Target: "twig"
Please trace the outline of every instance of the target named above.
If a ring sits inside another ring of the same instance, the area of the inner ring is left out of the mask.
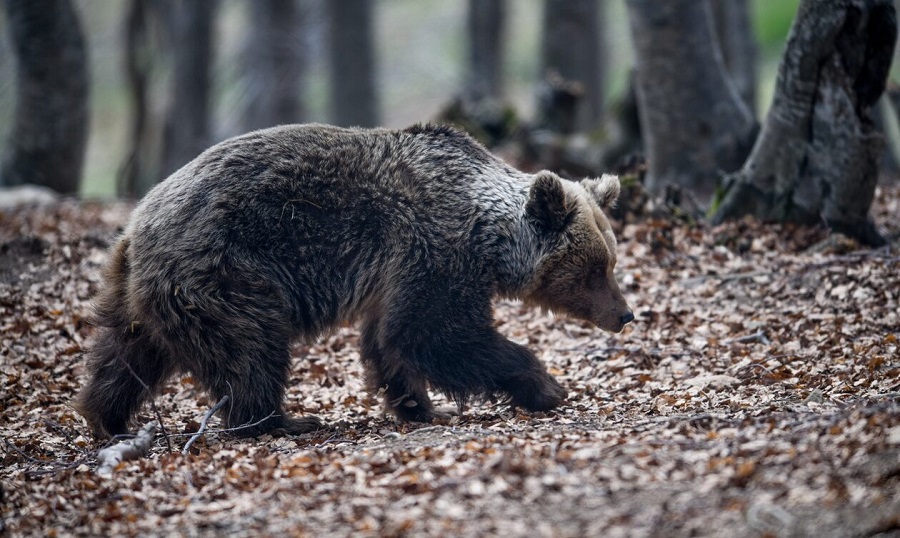
[[[16,453],[19,457],[34,465],[51,466],[51,469],[31,469],[24,472],[27,477],[31,478],[75,468],[84,463],[92,456],[92,453],[83,454],[82,457],[72,461],[65,461],[56,459],[46,460],[34,457],[28,454],[14,444],[6,438],[0,437],[4,443],[6,452]]]
[[[891,255],[890,245],[875,249],[860,251],[844,255],[834,256],[820,262],[809,263],[794,271],[791,280],[792,282],[803,278],[807,273],[828,267],[832,265],[857,261],[868,258],[879,260],[886,264],[892,264],[900,261],[900,256],[895,256]]]
[[[274,410],[268,415],[252,423],[246,423],[236,426],[228,428],[208,428],[205,433],[209,434],[212,433],[230,433],[253,427],[263,423],[273,417],[278,416]],[[178,433],[169,435],[173,438],[180,438],[193,436],[197,433],[176,434]]]
[[[156,406],[151,389],[124,358],[120,354],[119,360],[124,364],[131,374],[145,390],[149,397],[151,409],[152,409],[156,417],[160,429],[166,442],[168,452],[172,451],[171,442],[167,431],[163,423],[161,414]]]
[[[192,444],[206,433],[208,422],[213,414],[222,408],[230,399],[229,395],[223,395],[219,401],[212,408],[207,411],[202,420],[198,430],[188,441],[185,445],[182,451],[182,455],[187,455]]]
[[[136,436],[132,439],[118,443],[112,446],[100,450],[97,455],[98,466],[97,470],[97,474],[106,478],[111,477],[119,463],[123,461],[135,459],[142,457],[146,455],[157,432],[158,426],[156,422],[151,421],[139,430]]]
[[[725,283],[735,280],[740,280],[751,279],[760,276],[769,276],[773,274],[771,271],[749,271],[745,272],[718,274],[702,275],[681,280],[679,284],[685,287],[690,287],[702,284],[709,280],[718,280]]]
[[[754,368],[760,369],[764,371],[771,377],[776,377],[776,375],[773,371],[759,363],[752,363],[744,366],[738,369],[735,373],[736,376],[742,376],[744,371]]]

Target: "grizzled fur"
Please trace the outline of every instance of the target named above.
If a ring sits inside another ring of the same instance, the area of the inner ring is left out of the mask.
[[[321,426],[316,417],[290,418],[283,412],[282,401],[291,363],[288,346],[297,338],[312,338],[344,321],[361,322],[361,354],[371,390],[384,390],[386,407],[404,421],[430,421],[436,413],[427,392],[429,386],[461,402],[471,397],[498,395],[527,410],[548,410],[560,405],[566,394],[531,351],[502,337],[493,326],[491,299],[495,296],[515,297],[596,323],[615,332],[633,318],[613,277],[616,243],[602,209],[615,201],[620,183],[612,176],[570,183],[547,171],[529,175],[509,167],[465,135],[447,127],[417,126],[402,131],[347,129],[318,125],[293,125],[253,132],[215,145],[151,191],[135,210],[127,229],[112,250],[104,288],[95,303],[98,330],[90,352],[89,379],[76,404],[98,434],[123,434],[132,415],[173,374],[189,371],[216,400],[227,394],[232,398],[221,414],[229,428],[258,423],[240,430],[246,436],[272,431],[303,433]]]

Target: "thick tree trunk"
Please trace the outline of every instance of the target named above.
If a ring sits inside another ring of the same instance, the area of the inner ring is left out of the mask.
[[[307,2],[300,3],[296,0],[255,0],[249,3],[249,28],[244,51],[244,105],[241,116],[241,128],[244,132],[281,124],[301,122],[304,117],[302,98],[302,83],[307,64],[307,53],[305,39],[309,7]]]
[[[338,125],[371,127],[379,124],[378,101],[375,74],[375,45],[373,37],[373,0],[328,0],[326,4],[330,38],[330,74],[332,101],[331,120]]]
[[[31,183],[45,186],[65,194],[76,194],[80,182],[89,127],[89,85],[87,53],[79,19],[70,0],[5,0],[4,4],[17,64],[17,102],[14,124],[7,141],[0,173],[0,185],[15,185]]]
[[[466,103],[477,104],[485,101],[496,102],[502,99],[504,94],[503,74],[506,7],[506,0],[469,0],[467,16],[467,28],[469,39],[469,61],[465,97]]]
[[[757,63],[757,48],[750,15],[748,0],[710,0],[717,38],[726,68],[735,87],[744,102],[752,112],[756,109]]]
[[[161,168],[163,176],[167,176],[191,160],[208,147],[211,141],[210,104],[213,22],[216,0],[168,0],[167,25],[171,33],[169,38],[172,66],[170,100],[165,120]]]
[[[604,84],[604,63],[601,44],[601,4],[596,0],[544,0],[544,9],[542,39],[542,69],[544,78],[554,73],[564,80],[578,83],[582,89],[578,110],[577,129],[585,131],[594,129],[600,126],[603,118]]]
[[[744,167],[732,177],[731,186],[714,218],[715,222],[750,214],[767,221],[825,222],[835,230],[876,246],[884,241],[868,217],[878,177],[878,163],[884,147],[883,138],[873,127],[869,112],[884,90],[896,38],[896,13],[891,0],[803,0],[791,30],[779,70],[774,99],[761,133]]]
[[[661,192],[666,185],[671,184],[690,189],[703,200],[711,196],[723,171],[735,170],[742,164],[752,145],[758,127],[750,111],[738,95],[727,74],[714,36],[708,0],[628,0],[627,4],[636,58],[636,86],[641,125],[648,162],[647,188],[654,192]]]

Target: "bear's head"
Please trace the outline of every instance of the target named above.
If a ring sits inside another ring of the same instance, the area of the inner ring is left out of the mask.
[[[614,275],[616,260],[616,241],[609,222],[603,210],[612,206],[618,198],[620,187],[618,176],[604,175],[598,179],[585,179],[579,182],[567,181],[550,172],[543,171],[534,176],[525,209],[526,217],[530,220],[547,252],[540,260],[523,296],[526,301],[554,311],[561,312],[591,322],[605,330],[620,332],[634,317],[623,296]]]

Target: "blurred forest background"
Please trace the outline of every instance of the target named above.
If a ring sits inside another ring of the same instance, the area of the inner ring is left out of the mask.
[[[69,31],[80,23],[86,51],[89,125],[87,147],[77,191],[82,197],[137,197],[208,146],[236,134],[280,123],[319,122],[349,125],[400,127],[427,120],[453,120],[496,149],[508,140],[526,141],[512,159],[517,166],[558,168],[575,177],[612,169],[620,172],[644,151],[639,138],[633,73],[636,43],[649,59],[644,87],[658,90],[654,106],[673,112],[654,134],[657,138],[696,137],[678,124],[677,109],[686,105],[664,99],[673,93],[670,79],[683,66],[683,76],[698,76],[695,99],[706,99],[704,56],[691,56],[685,37],[698,34],[691,18],[703,1],[669,1],[665,10],[639,0],[455,0],[263,0],[73,0],[8,0],[0,18],[0,140],[9,140],[16,120],[16,63],[12,17],[69,7],[75,11],[54,18],[61,29],[51,33],[69,56],[57,61],[76,61],[77,37]],[[747,155],[774,94],[777,67],[800,0],[713,0],[709,6],[721,53],[734,86],[750,114],[736,119],[711,101],[713,136],[702,145],[736,145],[737,159],[715,159],[714,174],[734,171]],[[666,54],[670,45],[646,15],[673,9],[676,24],[684,34],[670,36],[679,52]],[[897,115],[880,106],[874,113],[878,127],[889,134],[886,153],[897,153]],[[649,164],[658,186],[686,165],[663,155]],[[709,185],[687,183],[706,203],[712,196]],[[723,141],[715,122],[726,122],[736,140]],[[697,169],[697,159],[687,163],[690,174],[700,177],[711,171]],[[0,186],[21,183],[21,178],[0,174]],[[76,72],[61,79],[80,92]],[[897,173],[896,159],[887,158],[885,171]],[[543,131],[567,136],[547,143]],[[32,51],[40,54],[40,39],[33,35]],[[50,114],[42,104],[30,112]],[[655,57],[664,62],[659,70],[651,64]],[[878,244],[857,231],[862,241]]]
[[[395,128],[432,119],[464,88],[468,61],[467,2],[462,0],[381,0],[372,3],[373,49],[379,124]],[[135,2],[115,0],[78,0],[74,3],[87,41],[90,81],[90,135],[80,194],[87,197],[115,196],[117,179],[127,155],[133,100],[129,93],[125,59],[128,16]],[[242,58],[253,39],[271,39],[277,36],[253,36],[252,2],[243,0],[219,0],[210,14],[212,20],[210,144],[246,130],[243,116],[262,92],[249,77]],[[286,121],[338,122],[329,108],[329,43],[325,5],[321,0],[295,1],[299,19],[297,31],[278,39],[280,47],[293,47],[302,62],[297,97],[302,111]],[[533,115],[536,85],[540,77],[541,19],[544,13],[543,0],[515,0],[506,3],[502,77],[506,96],[523,118]],[[759,84],[758,107],[765,108],[770,99],[777,62],[799,0],[752,0],[750,4],[755,35],[759,48]],[[623,0],[602,2],[602,42],[600,46],[604,70],[602,94],[605,107],[614,104],[626,88],[632,57],[628,23]],[[0,131],[0,140],[6,140],[11,127],[15,104],[15,64],[5,11],[0,10]],[[151,114],[161,116],[170,69],[165,66],[167,50],[161,42],[142,61],[150,62]]]

